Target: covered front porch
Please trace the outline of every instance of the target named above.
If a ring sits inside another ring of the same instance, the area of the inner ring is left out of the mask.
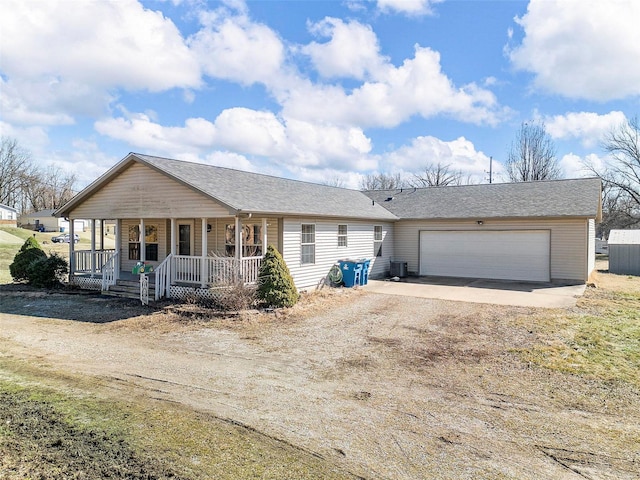
[[[105,248],[106,220],[93,220],[91,230],[91,247],[87,250],[78,250],[72,241],[69,245],[69,283],[85,289],[108,291],[119,281],[139,280],[141,276],[132,274],[133,267],[140,262],[144,263],[147,271],[140,284],[141,299],[146,282],[151,299],[158,300],[162,298],[183,298],[187,295],[207,296],[207,292],[218,287],[237,283],[252,284],[257,282],[259,270],[267,244],[269,229],[275,239],[270,242],[277,246],[278,220],[264,218],[252,219],[250,215],[237,215],[233,217],[226,217],[191,219],[177,218],[164,219],[160,218],[118,219],[109,222],[114,232],[115,248]],[[72,226],[70,233],[72,239],[74,234]]]

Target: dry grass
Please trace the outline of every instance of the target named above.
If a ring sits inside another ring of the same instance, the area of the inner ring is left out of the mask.
[[[311,453],[260,433],[249,427],[175,404],[171,405],[145,397],[128,396],[128,402],[95,395],[102,390],[96,382],[16,362],[5,358],[0,361],[0,478],[37,478],[43,480],[66,478],[93,480],[130,478],[151,479],[200,479],[211,478],[233,480],[243,478],[278,479],[349,479],[354,477]]]
[[[597,287],[588,288],[573,311],[568,313],[560,311],[554,315],[542,314],[518,318],[517,323],[524,326],[537,334],[540,340],[536,345],[519,351],[525,360],[553,370],[609,381],[622,381],[640,388],[640,294],[640,278],[610,274],[605,271],[599,271],[595,280]]]

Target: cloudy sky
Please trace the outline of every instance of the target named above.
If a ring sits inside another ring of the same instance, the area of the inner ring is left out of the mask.
[[[79,187],[84,186],[132,151],[320,182],[339,180],[356,188],[362,175],[380,172],[408,175],[439,162],[464,171],[477,182],[487,181],[491,156],[498,181],[512,139],[522,122],[543,121],[555,142],[566,177],[583,176],[582,161],[606,162],[599,140],[612,126],[640,113],[640,3],[636,0],[535,0],[527,1],[395,0],[295,1],[115,0],[1,0],[0,5],[0,135],[16,138],[40,165],[52,164],[77,175]]]

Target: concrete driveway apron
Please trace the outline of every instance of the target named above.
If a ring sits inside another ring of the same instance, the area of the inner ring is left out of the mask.
[[[370,280],[365,288],[368,292],[415,297],[512,306],[547,308],[569,308],[575,306],[578,298],[584,294],[586,285],[560,285],[489,280],[433,277],[410,277],[401,281],[383,280]]]

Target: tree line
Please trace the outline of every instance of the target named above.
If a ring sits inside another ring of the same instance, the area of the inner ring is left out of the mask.
[[[75,175],[66,173],[62,169],[52,166],[39,166],[33,159],[31,153],[20,146],[16,139],[8,137],[2,137],[0,141],[0,203],[15,208],[21,214],[29,213],[47,209],[56,209],[71,199],[74,194],[76,181]]]

